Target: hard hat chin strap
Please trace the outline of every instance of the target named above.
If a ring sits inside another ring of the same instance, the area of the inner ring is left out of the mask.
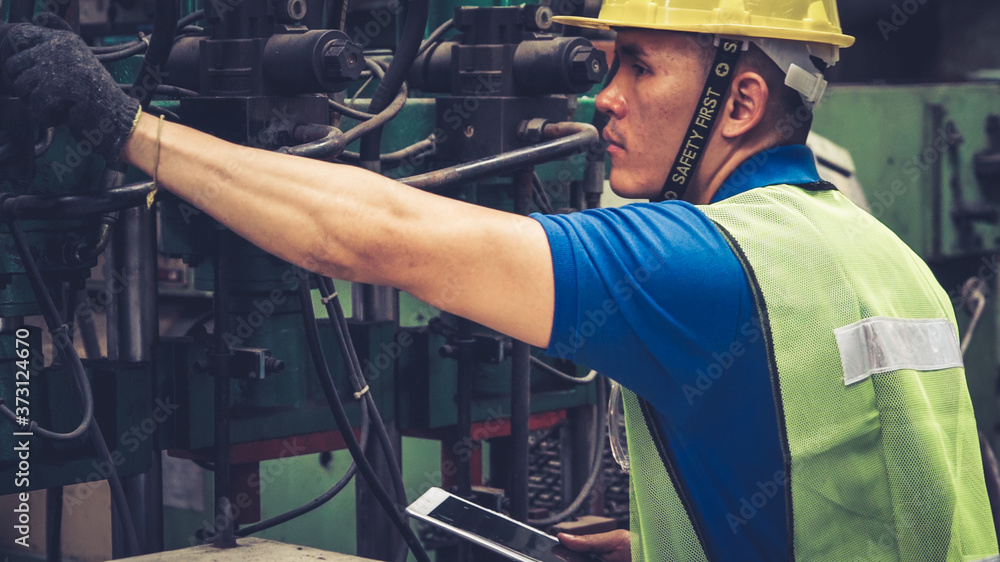
[[[656,201],[683,199],[706,148],[718,118],[723,109],[724,99],[730,88],[741,53],[748,47],[748,43],[739,40],[716,38],[716,53],[695,113],[683,139],[660,196]]]

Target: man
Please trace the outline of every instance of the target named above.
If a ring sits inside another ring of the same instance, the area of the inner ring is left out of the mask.
[[[891,233],[819,179],[805,142],[811,109],[826,86],[811,57],[833,64],[852,39],[841,34],[833,0],[608,1],[598,19],[566,18],[563,23],[617,28],[618,73],[596,103],[610,118],[605,135],[613,162],[611,188],[625,197],[670,201],[550,217],[520,217],[420,192],[361,169],[306,160],[229,144],[204,134],[142,115],[132,127],[136,104],[119,94],[85,48],[68,33],[29,27],[10,32],[21,49],[3,69],[38,116],[63,119],[78,133],[103,122],[115,125],[100,149],[110,158],[120,155],[251,242],[289,261],[337,278],[399,287],[432,304],[601,371],[629,388],[625,400],[632,482],[632,530],[587,537],[560,537],[569,548],[601,554],[608,560],[861,560],[977,560],[997,554],[953,312],[927,267]],[[79,96],[79,84],[90,84],[89,95]]]

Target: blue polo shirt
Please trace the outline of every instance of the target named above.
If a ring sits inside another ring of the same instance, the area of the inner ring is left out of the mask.
[[[661,203],[644,203],[556,216],[532,215],[546,230],[553,258],[555,281],[555,312],[548,354],[585,365],[621,383],[651,404],[680,483],[713,560],[781,560],[789,558],[782,449],[763,335],[747,276],[715,224],[691,203],[673,201]],[[803,146],[784,146],[760,153],[743,164],[720,188],[713,203],[758,187],[781,184],[806,184],[820,181],[811,151]]]

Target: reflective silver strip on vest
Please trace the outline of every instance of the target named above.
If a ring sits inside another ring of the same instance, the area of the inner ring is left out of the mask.
[[[1000,562],[1000,555],[994,555],[996,556],[992,556],[985,558],[980,559],[973,562]]]
[[[848,386],[865,380],[874,374],[906,369],[921,371],[932,371],[963,366],[962,355],[956,330],[951,322],[945,319],[913,320],[884,317],[874,317],[834,330],[844,371],[844,383]]]

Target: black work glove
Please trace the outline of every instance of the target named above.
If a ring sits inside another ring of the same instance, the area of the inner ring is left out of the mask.
[[[94,151],[109,160],[117,160],[126,141],[131,133],[139,115],[139,102],[124,93],[82,39],[70,30],[69,25],[57,16],[46,12],[35,17],[35,24],[16,24],[8,32],[1,52],[12,53],[3,64],[3,78],[43,124],[52,125],[65,123],[78,141],[91,143]]]

